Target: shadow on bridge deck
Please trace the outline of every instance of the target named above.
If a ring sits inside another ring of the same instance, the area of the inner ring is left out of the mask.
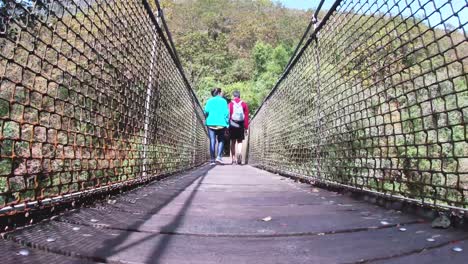
[[[69,212],[54,219],[5,234],[8,240],[0,242],[3,263],[84,263],[91,262],[156,263],[352,263],[361,262],[384,263],[465,263],[468,256],[468,233],[458,230],[442,230],[432,229],[429,223],[394,210],[388,210],[336,193],[320,189],[247,166],[232,166],[204,167],[154,183],[113,198],[105,203]],[[454,247],[466,248],[461,252],[452,251]],[[266,217],[271,217],[271,221],[262,221]]]

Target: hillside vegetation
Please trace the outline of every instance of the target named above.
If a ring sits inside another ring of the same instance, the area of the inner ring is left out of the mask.
[[[287,63],[311,18],[311,12],[288,9],[270,0],[253,1],[249,0],[162,0],[162,4],[167,22],[186,73],[203,104],[210,95],[209,90],[215,86],[223,88],[229,97],[232,90],[240,90],[243,98],[250,104],[251,114],[255,111],[266,95],[276,82]]]

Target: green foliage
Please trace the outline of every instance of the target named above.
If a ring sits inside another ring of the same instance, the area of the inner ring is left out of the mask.
[[[0,99],[0,117],[8,117],[9,113],[9,102],[5,100]]]
[[[9,175],[11,172],[12,167],[12,163],[10,159],[2,159],[0,162],[0,176],[3,175]]]
[[[197,92],[198,93],[198,97],[202,104],[204,104],[211,96],[211,90],[215,87],[220,87],[222,84],[218,81],[216,81],[214,77],[205,77],[200,80]]]
[[[254,1],[246,0],[235,1],[223,0],[166,0],[161,2],[165,9],[166,17],[185,70],[190,81],[193,85],[200,100],[203,104],[210,96],[210,90],[214,87],[219,87],[225,90],[225,95],[229,98],[233,90],[239,90],[243,99],[249,104],[251,113],[255,112],[262,101],[275,84],[292,54],[293,48],[297,43],[309,21],[310,13],[304,11],[290,10],[271,0]]]
[[[227,83],[230,83],[238,81],[247,81],[252,79],[254,75],[253,75],[255,68],[255,67],[252,60],[239,58],[233,61],[231,66],[230,67],[227,72],[226,78],[225,79]]]
[[[261,42],[257,42],[257,43],[254,47],[252,52],[254,61],[255,63],[256,70],[256,74],[257,76],[267,71],[267,65],[270,61],[272,56],[271,57],[271,53],[273,49],[271,45]]]
[[[291,51],[289,48],[289,52],[284,45],[279,45],[274,49],[268,64],[267,65],[267,72],[271,72],[275,74],[281,74],[283,70],[288,62],[290,57],[292,56]]]
[[[209,77],[213,77],[218,80],[222,80],[226,76],[227,70],[232,64],[232,58],[227,49],[227,40],[225,34],[220,34],[216,39],[209,36],[209,35],[198,32],[193,32],[181,37],[179,41],[180,44],[186,48],[180,49],[180,55],[185,62],[185,69],[192,82],[199,83],[202,78]]]

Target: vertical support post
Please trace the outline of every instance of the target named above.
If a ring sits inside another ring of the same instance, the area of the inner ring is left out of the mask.
[[[153,74],[157,48],[157,34],[154,34],[153,37],[152,50],[151,54],[150,67],[148,79],[148,83],[146,91],[145,108],[144,132],[143,143],[143,171],[142,176],[145,177],[147,176],[147,163],[148,141],[148,137],[151,108],[150,110],[153,86],[152,84],[153,80]],[[159,20],[159,18],[156,19]]]
[[[320,109],[321,99],[321,92],[320,73],[321,69],[319,49],[318,33],[315,36],[315,46],[314,51],[317,63],[317,69],[316,67],[317,75],[316,80],[317,90],[316,103],[317,101],[316,107],[316,111],[315,115],[317,119],[316,122],[317,140],[316,155],[317,165],[316,163],[317,169],[317,178],[321,179],[321,148],[322,138],[323,114]],[[314,33],[317,28],[317,20],[315,16],[313,18]]]

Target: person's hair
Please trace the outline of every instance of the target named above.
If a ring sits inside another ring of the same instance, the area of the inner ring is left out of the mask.
[[[216,96],[220,94],[222,90],[220,89],[222,88],[213,88],[211,91],[212,96]]]
[[[236,90],[236,91],[233,92],[233,96],[237,98],[240,98],[240,92]]]

